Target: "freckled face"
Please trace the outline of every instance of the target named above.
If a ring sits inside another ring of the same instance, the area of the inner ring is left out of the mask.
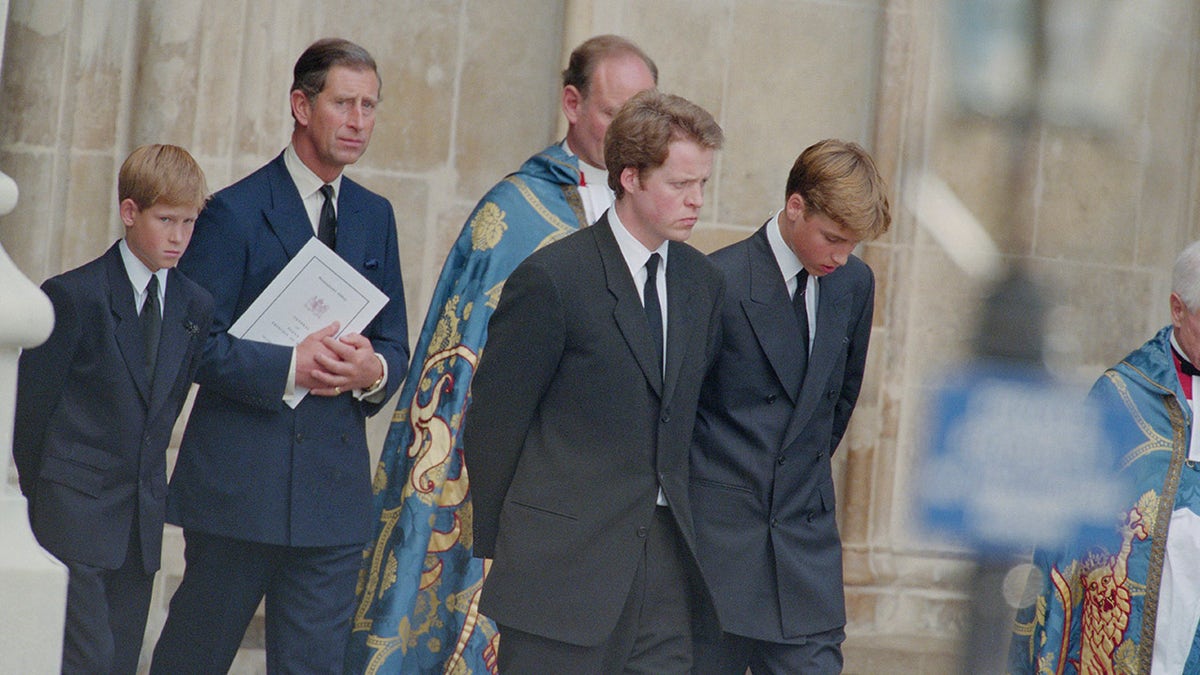
[[[133,200],[127,198],[120,203],[121,218],[126,228],[125,240],[127,244],[136,257],[152,271],[176,266],[191,238],[199,209],[189,206],[173,206],[157,203],[145,209],[140,208]]]

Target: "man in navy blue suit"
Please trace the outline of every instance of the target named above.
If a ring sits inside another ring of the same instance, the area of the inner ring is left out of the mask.
[[[297,60],[290,96],[294,127],[290,145],[275,160],[214,196],[181,267],[214,295],[216,305],[211,333],[197,378],[200,388],[184,435],[168,501],[168,520],[184,527],[186,569],[153,658],[154,673],[223,673],[229,669],[250,619],[265,595],[268,672],[341,673],[362,550],[370,535],[373,516],[365,418],[379,411],[404,378],[408,360],[407,327],[394,215],[389,201],[341,175],[365,151],[373,129],[381,84],[375,62],[365,49],[342,39],[325,39],[312,44]],[[312,333],[293,348],[234,338],[228,328],[311,238],[316,236],[386,294],[390,302],[362,332],[334,338],[336,323]],[[310,391],[294,408],[288,403],[301,387]]]
[[[858,243],[882,235],[891,223],[886,188],[870,157],[856,144],[827,139],[802,152],[788,176],[785,206],[753,235],[710,256],[725,278],[727,290],[722,311],[723,347],[702,388],[692,451],[691,493],[700,564],[712,591],[723,634],[717,643],[697,635],[695,672],[705,675],[782,674],[833,674],[841,672],[845,617],[840,540],[835,520],[831,457],[842,437],[859,394],[872,322],[874,282],[871,270],[851,252]]]
[[[187,246],[208,192],[202,170],[182,147],[148,144],[132,152],[119,171],[118,192],[125,237],[93,262],[45,281],[43,288],[55,308],[55,326],[47,342],[20,357],[13,449],[22,492],[28,500],[32,530],[41,544],[69,568],[62,672],[134,674],[137,669],[155,573],[159,569],[167,487],[165,450],[199,364],[214,307],[210,294],[173,268]]]

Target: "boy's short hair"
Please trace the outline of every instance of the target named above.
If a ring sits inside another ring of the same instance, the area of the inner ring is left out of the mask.
[[[170,206],[192,206],[201,209],[209,195],[203,171],[191,155],[181,147],[163,144],[138,146],[123,162],[118,178],[118,189],[119,203],[131,198],[141,209],[147,209],[158,203]]]
[[[863,240],[872,240],[886,232],[891,222],[887,188],[870,155],[856,143],[833,139],[827,139],[807,147],[795,162],[788,176],[785,198],[797,193],[803,198],[807,209],[811,209],[855,233]]]
[[[614,118],[605,136],[604,153],[609,185],[619,199],[624,193],[620,177],[626,167],[636,168],[641,174],[661,166],[667,159],[670,143],[677,140],[692,140],[704,148],[718,150],[723,143],[723,131],[709,112],[682,97],[647,89],[629,99]]]

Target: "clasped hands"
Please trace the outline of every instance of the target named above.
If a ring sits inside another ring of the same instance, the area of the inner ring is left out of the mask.
[[[356,389],[367,390],[383,376],[383,367],[369,340],[359,333],[349,333],[338,338],[334,337],[340,327],[337,321],[307,336],[296,348],[296,385],[310,390],[311,394],[322,396],[336,396]]]

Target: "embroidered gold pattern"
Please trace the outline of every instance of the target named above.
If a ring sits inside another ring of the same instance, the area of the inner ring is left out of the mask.
[[[460,322],[466,319],[467,315],[459,319],[458,307],[461,297],[456,295],[447,300],[430,341],[428,350],[435,353],[440,352],[461,341]],[[428,382],[422,379],[421,383],[422,391],[428,391]]]
[[[1145,540],[1154,529],[1156,498],[1154,491],[1143,494],[1135,507],[1129,511],[1120,529],[1122,540],[1121,546],[1115,555],[1099,553],[1090,556],[1083,562],[1081,576],[1083,587],[1081,618],[1080,672],[1101,675],[1115,675],[1114,663],[1117,647],[1123,642],[1132,607],[1130,590],[1127,585],[1128,559],[1134,539]]]
[[[540,248],[551,242],[561,238],[579,228],[563,221],[545,206],[528,185],[521,178],[514,176],[509,176],[506,180],[516,187],[527,202],[554,230],[535,247]]]
[[[415,459],[404,490],[403,499],[415,494],[425,502],[432,504],[434,499],[433,493],[440,482],[434,479],[444,476],[445,464],[452,450],[452,432],[448,423],[438,415],[437,411],[442,395],[450,393],[454,386],[454,374],[449,367],[455,358],[463,358],[472,369],[476,366],[478,357],[464,345],[460,344],[432,355],[425,362],[419,379],[423,383],[436,368],[442,374],[432,382],[428,401],[424,404],[415,396],[410,407],[410,425],[413,439],[407,450],[408,456]],[[444,481],[442,490],[445,498],[465,494],[465,488],[460,490],[451,485],[457,481]],[[436,477],[433,473],[438,468],[442,473]],[[457,504],[438,502],[447,506]]]
[[[504,284],[503,280],[486,291],[488,299],[486,304],[494,311],[498,305],[498,303]]]
[[[470,222],[472,248],[477,251],[484,251],[492,249],[498,244],[507,228],[505,221],[506,213],[493,202],[486,202],[478,210]]]

